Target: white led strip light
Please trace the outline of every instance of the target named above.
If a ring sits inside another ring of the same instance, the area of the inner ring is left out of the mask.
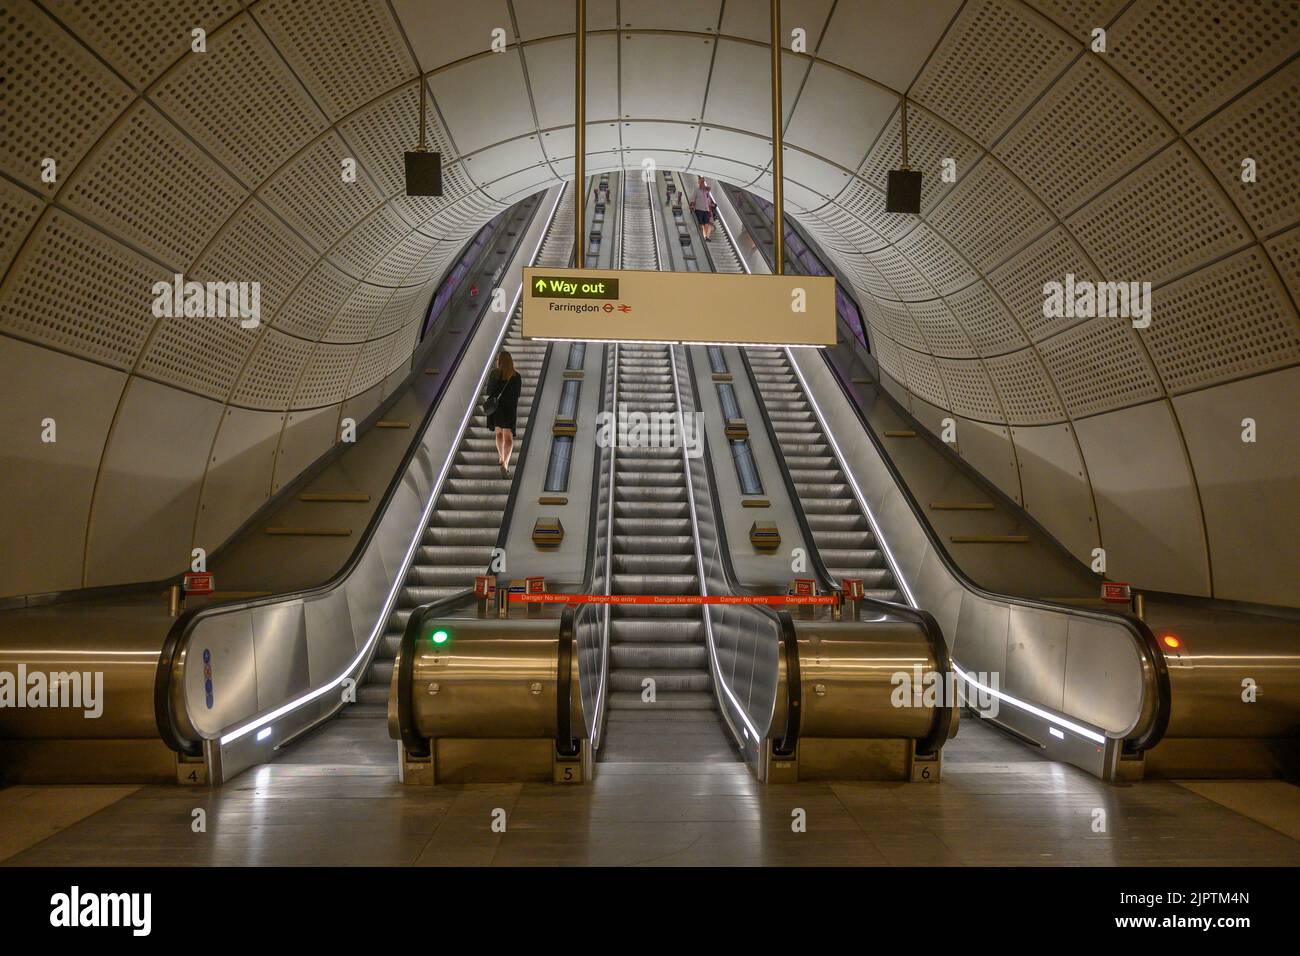
[[[422,513],[411,543],[407,550],[374,628],[362,648],[344,671],[331,681],[284,704],[269,713],[256,718],[220,736],[220,745],[227,745],[334,690],[346,680],[368,655],[387,622],[393,605],[404,582],[412,559],[422,537],[446,476],[451,467],[497,354],[511,324],[511,319],[522,295],[523,281],[511,304],[478,383],[459,426],[457,440],[450,445],[448,454]],[[561,189],[529,261],[530,266],[535,261],[548,234],[566,191],[567,185]],[[259,740],[267,736],[259,733]]]
[[[1065,728],[1098,744],[1105,744],[1107,740],[1105,736],[1071,721],[990,687],[974,679],[954,662],[953,669],[963,681],[1014,706],[1046,721],[1050,724]]]

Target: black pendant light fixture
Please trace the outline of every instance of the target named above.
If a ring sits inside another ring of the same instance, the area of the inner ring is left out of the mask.
[[[922,173],[911,169],[908,160],[907,100],[905,95],[901,101],[901,124],[902,158],[901,169],[887,171],[886,213],[919,214],[921,201]]]
[[[406,192],[407,196],[433,196],[438,197],[442,195],[442,182],[441,155],[437,152],[428,152],[426,142],[426,87],[422,73],[419,78],[420,103],[419,118],[419,143],[415,150],[404,152]]]

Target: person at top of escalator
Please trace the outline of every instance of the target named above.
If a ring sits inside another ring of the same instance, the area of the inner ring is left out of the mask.
[[[702,236],[706,242],[710,241],[717,204],[713,196],[711,187],[704,177],[698,177],[697,190],[690,205],[701,230]]]
[[[494,429],[499,463],[503,475],[509,475],[508,467],[512,451],[516,424],[518,402],[521,390],[521,377],[515,368],[511,354],[503,348],[498,355],[496,364],[489,378],[485,406],[487,414],[487,426]]]

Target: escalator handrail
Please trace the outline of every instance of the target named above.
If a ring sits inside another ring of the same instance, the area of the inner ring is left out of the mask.
[[[177,656],[193,629],[208,617],[324,595],[335,589],[348,579],[360,563],[420,447],[422,438],[439,408],[443,398],[459,371],[463,359],[490,306],[491,297],[485,297],[461,341],[448,369],[439,382],[419,426],[355,546],[342,567],[326,581],[318,585],[252,598],[238,598],[184,611],[171,625],[161,648],[154,683],[154,705],[155,721],[161,738],[167,746],[178,753],[196,756],[202,743],[187,740],[179,733],[172,705],[171,683]],[[519,231],[522,236],[543,204],[539,202],[530,213],[527,223]]]
[[[746,349],[738,348],[767,435],[801,535],[805,543],[819,587],[829,594],[839,593],[840,588],[831,575],[821,556],[788,463],[782,454],[774,425],[760,391],[756,375]],[[922,631],[930,648],[935,668],[944,680],[942,686],[949,686],[951,663],[950,649],[936,618],[929,612],[902,602],[891,602],[865,596],[857,602],[859,607],[911,621]],[[931,754],[947,740],[951,729],[953,707],[937,707],[935,711],[935,720],[929,734],[918,743],[918,753]],[[873,534],[879,534],[879,529],[872,526]]]
[[[429,749],[415,729],[414,694],[411,684],[414,666],[414,648],[426,616],[436,611],[440,613],[457,609],[473,596],[474,589],[465,589],[431,603],[419,606],[412,612],[402,633],[397,658],[396,678],[398,691],[396,697],[396,714],[400,739],[406,755],[418,758],[429,756]]]
[[[746,349],[737,347],[746,371],[753,397],[757,406],[800,531],[812,561],[814,574],[825,594],[836,594],[839,589],[820,555],[787,462],[781,454],[777,436]],[[929,612],[903,604],[864,597],[858,604],[884,614],[909,620],[923,631],[937,669],[947,687],[951,668],[950,648],[937,621]],[[938,707],[929,733],[917,743],[917,752],[928,755],[940,748],[950,735],[954,708]],[[787,610],[783,623],[783,635],[788,623],[789,634],[787,656],[791,682],[799,682],[797,643],[792,617]],[[792,696],[787,712],[795,722],[793,737],[797,740],[798,699]],[[722,231],[739,263],[743,258],[724,222]],[[700,405],[698,384],[692,367],[691,376],[695,402]],[[716,270],[716,263],[707,243],[701,242],[711,266]],[[777,753],[793,753],[793,740],[787,749]],[[713,481],[710,459],[710,477]]]
[[[774,742],[774,755],[785,757],[793,755],[797,747],[802,703],[802,683],[799,661],[797,634],[792,616],[787,609],[776,610],[762,605],[753,605],[763,614],[775,620],[778,627],[782,649],[786,660],[786,723],[779,741]],[[752,594],[757,592],[740,582],[732,560],[720,504],[715,492],[718,486],[705,428],[701,436],[703,455],[708,481],[725,581],[729,589],[736,594]],[[684,353],[691,396],[696,412],[702,408],[702,402],[698,381],[693,364]],[[703,240],[693,216],[688,218],[688,228],[694,238],[698,239],[712,271],[717,272],[717,265],[708,246]],[[740,262],[739,251],[734,249]]]
[[[931,525],[919,503],[867,420],[865,413],[826,350],[818,350],[873,446],[944,567],[960,586],[987,600],[1056,613],[1072,614],[1119,624],[1128,630],[1141,657],[1150,668],[1155,680],[1155,699],[1152,717],[1145,732],[1126,740],[1126,747],[1135,750],[1148,749],[1160,741],[1168,727],[1171,707],[1171,693],[1167,665],[1153,633],[1145,622],[1133,615],[1109,609],[1077,607],[1043,599],[996,593],[984,588],[969,577],[953,558]],[[759,251],[771,266],[772,252],[768,243],[756,242]],[[792,220],[786,220],[790,227],[798,231],[810,249],[816,248]],[[851,341],[856,338],[852,329],[847,329]]]
[[[986,600],[1053,613],[1084,617],[1119,625],[1128,630],[1143,658],[1151,668],[1155,679],[1155,709],[1148,727],[1136,737],[1128,738],[1125,742],[1136,750],[1148,749],[1160,741],[1169,725],[1171,694],[1167,666],[1154,634],[1146,622],[1133,615],[1108,609],[1073,606],[1040,598],[1000,593],[988,590],[973,580],[953,558],[926,517],[923,509],[868,421],[862,408],[828,354],[822,352],[822,358],[891,478],[948,574],[964,589]]]
[[[787,665],[786,725],[777,748],[777,755],[786,756],[794,753],[798,738],[802,700],[797,637],[792,615],[785,609],[778,610],[764,605],[745,605],[774,620],[778,627]],[[715,491],[718,486],[709,446],[707,429],[703,429],[699,437],[702,444],[702,457],[706,471],[714,515],[714,522],[725,582],[732,594],[745,595],[758,594],[757,590],[741,583],[733,563],[720,504]],[[697,377],[688,355],[683,352],[694,410],[699,411],[702,405]]]
[[[583,579],[578,593],[590,593],[594,585],[596,558],[596,551],[599,546],[598,535],[601,469],[593,468],[588,521],[587,559]],[[618,360],[614,345],[604,344],[601,354],[600,411],[606,411],[606,380],[612,377],[613,388],[608,394],[613,402],[617,403]],[[567,632],[576,636],[579,616],[590,608],[594,614],[598,605],[565,606],[561,615],[561,633]],[[611,445],[610,474],[611,480],[607,495],[610,512],[606,526],[607,541],[612,538],[614,521],[613,506],[614,459],[616,452],[617,434]],[[604,713],[603,701],[597,699],[592,734],[594,740],[600,740],[598,724]],[[607,561],[605,575],[607,583],[613,570]],[[602,612],[608,614],[608,606],[604,605]],[[602,660],[602,670],[607,666]]]
[[[408,691],[403,699],[402,688],[409,688],[416,644],[425,621],[434,614],[454,610],[473,596],[473,588],[417,607],[412,610],[398,648],[398,721],[403,747],[415,757],[426,757],[424,743],[415,733],[415,716],[412,712],[414,694]],[[559,643],[556,653],[556,718],[555,749],[564,756],[576,756],[578,744],[573,738],[568,706],[572,690],[572,666],[563,666],[573,659],[573,622],[560,616]],[[506,548],[523,478],[524,467],[534,432],[538,432],[537,411],[555,343],[550,341],[543,353],[542,366],[533,395],[533,403],[528,412],[528,428],[519,447],[519,458],[502,513],[495,546],[498,551]],[[564,193],[560,193],[556,209],[564,202]],[[604,383],[602,371],[602,404]],[[490,562],[485,570],[492,571]]]

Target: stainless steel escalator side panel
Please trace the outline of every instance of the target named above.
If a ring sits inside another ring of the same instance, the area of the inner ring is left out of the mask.
[[[600,752],[607,710],[610,634],[610,607],[606,605],[580,606],[575,613],[575,647],[584,727],[593,752]],[[616,440],[598,444],[594,467],[596,490],[591,512],[595,519],[588,524],[588,561],[590,594],[611,594],[613,533],[614,522],[612,503],[616,477]],[[618,381],[617,344],[604,346],[604,369],[601,405],[602,409],[613,409]]]
[[[997,699],[997,721],[1038,743],[1052,757],[1076,764],[1106,780],[1120,774],[1119,759],[1125,742],[1139,742],[1158,732],[1162,695],[1160,669],[1139,623],[1119,616],[1063,607],[1059,609],[983,594],[963,585],[934,551],[928,531],[909,504],[871,440],[860,440],[862,427],[822,355],[792,348],[787,352],[807,396],[817,396],[816,411],[879,536],[909,603],[932,610],[951,643],[954,665],[967,686]],[[1066,622],[1063,638],[1059,624],[1049,628],[1020,612],[1027,607]],[[1039,645],[1026,652],[1029,641]]]
[[[742,218],[733,205],[725,189],[718,188],[713,191],[718,204],[715,216],[720,229],[730,240],[730,246],[739,259],[741,267],[747,274],[763,275],[772,273],[762,251],[754,241]]]
[[[786,664],[782,648],[782,632],[776,617],[750,605],[705,605],[703,609],[715,699],[736,744],[759,779],[767,779],[768,741],[785,728]],[[683,448],[697,549],[696,554],[703,594],[727,594],[733,591],[723,540],[715,521],[718,511],[709,477],[709,466],[704,456],[687,457]],[[698,412],[689,381],[687,348],[672,347],[674,385],[683,416]],[[713,456],[711,445],[701,436],[702,446]],[[733,547],[728,536],[726,546]]]
[[[514,307],[503,313],[487,312],[426,430],[401,482],[407,491],[393,499],[401,504],[383,514],[354,572],[335,585],[304,592],[287,602],[273,598],[210,608],[188,620],[173,666],[172,705],[177,724],[194,728],[209,759],[211,782],[218,783],[271,756],[278,745],[345,705],[370,662],[444,481],[461,437],[469,423],[494,357],[513,319]],[[534,219],[521,250],[540,245],[559,205],[563,187],[556,187],[546,199],[549,215]],[[518,256],[501,280],[508,296],[517,299],[522,289],[523,256]],[[425,502],[419,519],[412,522],[410,500]]]

